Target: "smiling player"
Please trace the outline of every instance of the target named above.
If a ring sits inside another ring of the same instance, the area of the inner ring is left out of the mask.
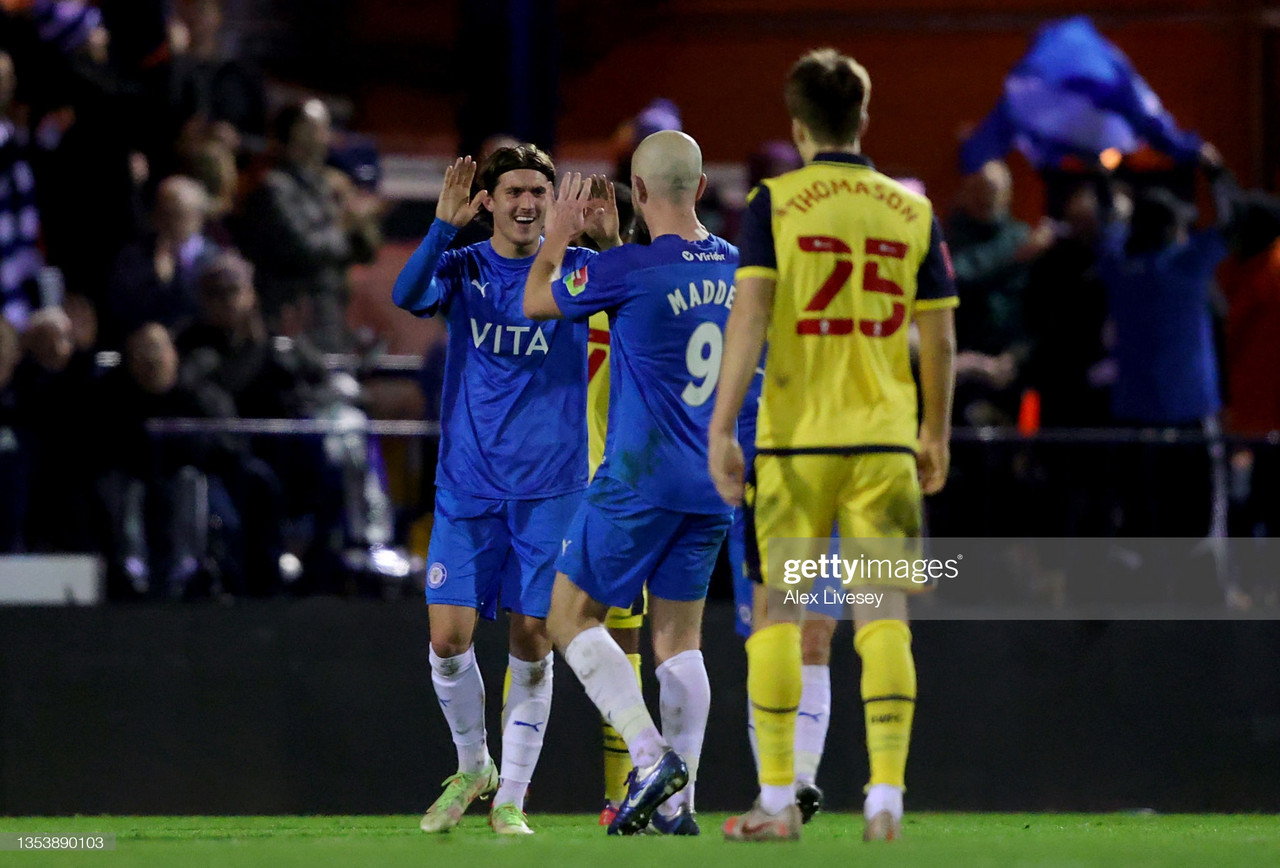
[[[524,316],[521,305],[525,277],[537,252],[556,175],[551,159],[533,145],[497,149],[480,172],[481,191],[470,195],[477,166],[466,156],[447,168],[435,219],[426,238],[398,276],[392,293],[396,304],[420,317],[443,313],[449,331],[434,523],[429,549],[426,597],[429,607],[432,680],[458,752],[459,769],[420,821],[423,831],[440,832],[453,828],[474,798],[496,794],[489,824],[499,834],[531,834],[522,806],[543,743],[552,695],[551,643],[545,628],[560,541],[588,480],[586,416],[587,326],[579,323],[537,323]],[[509,693],[504,707],[501,779],[488,752],[484,719],[485,693],[472,645],[477,618],[494,619],[499,605],[509,613]],[[602,249],[618,244],[616,208],[601,201],[592,208],[587,230]],[[456,250],[446,249],[458,230],[469,223],[482,207],[493,215],[493,239]],[[564,254],[569,270],[581,268],[598,254],[573,247]]]

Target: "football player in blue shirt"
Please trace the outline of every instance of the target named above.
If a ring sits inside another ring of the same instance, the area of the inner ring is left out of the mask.
[[[523,310],[532,318],[583,321],[598,310],[609,312],[611,335],[611,388],[605,457],[563,538],[548,628],[556,644],[602,714],[624,738],[634,764],[625,799],[609,828],[609,834],[636,834],[650,822],[667,834],[698,834],[691,798],[710,702],[710,689],[700,647],[702,613],[711,572],[731,521],[731,511],[718,497],[706,466],[707,432],[719,370],[724,327],[733,301],[738,249],[704,229],[694,208],[706,185],[700,150],[692,137],[666,130],[647,137],[635,152],[632,168],[633,203],[654,237],[649,246],[624,245],[574,269],[566,247],[583,222],[582,209],[592,196],[591,185],[577,176],[564,179],[548,220],[547,239],[529,274]],[[662,732],[653,724],[627,657],[602,624],[608,607],[628,604],[647,583],[661,702]]]
[[[588,469],[586,413],[587,323],[537,323],[524,316],[521,306],[526,275],[540,246],[543,223],[554,192],[555,169],[550,157],[532,145],[497,149],[480,171],[480,192],[470,195],[477,166],[466,156],[448,168],[431,230],[395,281],[394,302],[417,316],[444,315],[449,332],[442,401],[442,421],[434,521],[429,549],[426,597],[429,607],[432,681],[458,751],[459,769],[420,821],[423,831],[442,832],[454,827],[474,798],[496,794],[489,824],[499,834],[531,834],[522,804],[542,747],[552,694],[552,657],[546,622],[560,541],[586,486]],[[486,745],[484,687],[472,647],[477,617],[494,620],[499,604],[510,617],[509,693],[504,707],[501,777]],[[618,244],[616,208],[602,201],[593,203],[586,229],[602,248]],[[456,234],[484,208],[493,215],[493,239],[455,250],[446,249]],[[583,268],[597,253],[576,247],[559,253],[569,269]]]

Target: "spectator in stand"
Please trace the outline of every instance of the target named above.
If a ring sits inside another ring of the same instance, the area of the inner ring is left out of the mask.
[[[236,253],[224,252],[214,259],[199,279],[200,315],[196,322],[179,336],[177,343],[187,381],[209,381],[230,395],[240,418],[306,418],[314,407],[314,395],[323,388],[328,375],[322,359],[304,352],[288,341],[276,341],[270,334],[259,310],[251,265]]]
[[[64,1],[36,3],[31,11],[44,46],[24,53],[19,62],[21,97],[41,120],[35,132],[33,161],[48,262],[62,269],[69,290],[84,294],[100,305],[115,260],[123,246],[137,238],[144,223],[141,190],[149,158],[142,156],[155,146],[157,124],[164,118],[145,88],[139,85],[127,51],[131,38],[111,39],[108,64],[106,13],[154,4],[148,0],[125,0],[96,6]],[[41,9],[52,11],[42,20]]]
[[[962,302],[955,317],[958,343],[956,413],[963,425],[1011,424],[1016,415],[1019,393],[1017,381],[1028,351],[1023,318],[1023,297],[1030,264],[1053,243],[1052,225],[1046,221],[1033,230],[1010,214],[1012,177],[1006,164],[994,160],[964,179],[955,209],[948,222],[946,233],[955,273],[957,289]]]
[[[19,334],[10,323],[0,317],[0,554],[23,551],[23,529],[26,511],[27,489],[27,462],[24,452],[25,436],[19,420],[13,380],[21,355]]]
[[[1280,199],[1261,193],[1249,193],[1242,200],[1234,232],[1235,250],[1218,275],[1229,306],[1226,325],[1226,357],[1228,390],[1227,425],[1230,432],[1256,437],[1280,430]]]
[[[1030,348],[1025,371],[1025,384],[1039,392],[1041,400],[1041,423],[1046,427],[1104,427],[1110,420],[1108,385],[1104,363],[1108,355],[1103,336],[1107,315],[1107,291],[1099,276],[1097,247],[1099,231],[1098,199],[1093,183],[1083,183],[1068,196],[1063,207],[1063,218],[1052,245],[1030,266],[1024,305],[1025,324]]]
[[[253,448],[258,458],[243,458],[237,475],[222,476],[243,518],[245,555],[251,588],[284,549],[278,532],[287,514],[292,545],[307,567],[308,579],[299,589],[314,590],[336,587],[344,546],[353,546],[350,556],[390,542],[385,484],[370,461],[371,450],[362,435],[340,435],[262,438]],[[343,381],[358,391],[355,381],[346,374],[331,375],[318,354],[287,338],[271,337],[258,309],[251,265],[233,253],[222,253],[201,278],[202,317],[181,338],[183,382],[208,384],[229,395],[242,418],[327,418],[356,428],[368,419],[335,381]],[[263,514],[269,506],[272,519],[266,522]],[[279,573],[269,576],[274,588]],[[264,528],[274,529],[275,536],[266,535]]]
[[[81,0],[33,0],[30,4],[30,14],[40,39],[66,53],[71,54],[81,50],[96,63],[102,64],[108,61],[109,36],[102,24],[102,13],[94,6]]]
[[[153,214],[154,234],[125,248],[117,260],[106,304],[105,340],[108,346],[118,347],[125,336],[147,322],[156,322],[172,330],[182,328],[193,320],[198,307],[197,282],[199,275],[218,250],[203,232],[209,206],[207,194],[199,182],[184,176],[172,176],[162,181],[157,190]]]
[[[29,435],[29,499],[25,535],[29,551],[88,551],[94,549],[92,483],[99,457],[97,441],[87,432],[100,423],[94,408],[98,384],[92,353],[76,353],[70,317],[60,308],[45,307],[32,315],[25,335],[26,355],[14,376],[17,410],[23,427]]]
[[[1200,164],[1212,185],[1217,221],[1194,232],[1195,208],[1164,188],[1151,187],[1136,194],[1129,223],[1111,222],[1103,233],[1099,270],[1108,291],[1109,310],[1115,333],[1116,382],[1111,396],[1115,420],[1125,425],[1182,429],[1189,437],[1182,444],[1141,448],[1136,460],[1125,462],[1126,479],[1120,485],[1126,536],[1225,537],[1227,498],[1225,459],[1217,414],[1221,407],[1210,306],[1215,271],[1228,252],[1224,229],[1231,216],[1234,185],[1214,147],[1205,144]],[[1103,214],[1110,214],[1109,202],[1104,202]]]
[[[191,143],[179,152],[180,173],[198,180],[204,188],[208,198],[208,208],[204,232],[218,247],[227,248],[234,246],[228,222],[238,204],[239,184],[240,180],[233,149],[224,142],[210,135]]]
[[[341,196],[324,170],[332,135],[329,112],[322,101],[313,99],[283,109],[273,123],[273,133],[281,149],[280,163],[247,198],[240,236],[241,246],[256,267],[260,297],[268,325],[276,329],[287,317],[301,320],[306,337],[324,352],[340,352],[349,349],[352,342],[344,319],[349,293],[347,270],[354,263],[371,261],[376,251],[377,202],[365,196]]]
[[[243,451],[234,437],[201,435],[154,438],[145,429],[149,419],[235,416],[228,396],[209,384],[189,385],[180,381],[178,354],[165,327],[148,322],[131,333],[125,341],[122,366],[106,376],[102,390],[104,412],[101,438],[112,462],[98,485],[109,518],[108,571],[109,588],[114,596],[184,597],[206,590],[213,573],[237,568],[228,558],[215,559],[212,553],[239,529],[239,519],[218,479],[218,473],[234,473]],[[209,537],[211,515],[217,516],[224,535],[216,544]]]
[[[171,24],[176,57],[174,63],[175,120],[181,128],[194,119],[207,124],[226,125],[235,131],[236,139],[251,151],[261,151],[265,146],[266,118],[266,96],[262,74],[254,66],[230,55],[223,30],[224,3],[220,0],[177,0],[174,6],[175,17]]]
[[[1053,244],[1031,266],[1025,297],[1024,312],[1030,350],[1024,371],[1024,385],[1040,394],[1040,424],[1047,428],[1104,427],[1110,423],[1109,378],[1114,373],[1103,338],[1107,314],[1107,292],[1097,269],[1099,224],[1098,198],[1093,181],[1086,179],[1064,199],[1062,220]],[[1089,444],[1042,442],[1024,454],[1018,474],[1020,494],[1019,513],[1030,520],[1023,532],[1038,526],[1069,536],[1104,536],[1113,530],[1107,507],[1115,476],[1104,456],[1109,453]]]
[[[1258,439],[1280,430],[1280,199],[1258,192],[1250,192],[1241,200],[1233,233],[1235,249],[1218,275],[1228,302],[1225,341],[1228,393],[1226,420],[1229,433]],[[1231,458],[1232,536],[1275,536],[1280,534],[1280,449],[1274,442],[1239,447]],[[1273,577],[1260,595],[1275,606],[1278,587]]]
[[[40,225],[35,193],[34,175],[27,159],[27,132],[13,121],[12,108],[17,84],[13,59],[6,51],[0,51],[0,316],[20,328],[25,327],[27,317],[40,303],[36,280],[45,261],[39,247]]]
[[[69,294],[64,298],[62,306],[71,321],[74,352],[82,355],[87,359],[92,358],[98,347],[98,320],[96,311],[91,302],[85,297],[77,294]]]

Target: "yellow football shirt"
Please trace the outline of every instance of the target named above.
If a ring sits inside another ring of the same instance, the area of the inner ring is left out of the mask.
[[[608,314],[602,311],[592,315],[589,320],[588,361],[588,387],[587,402],[590,473],[592,477],[603,459],[607,428],[610,381],[609,374],[609,348],[610,336]]]
[[[915,451],[918,446],[917,393],[911,369],[908,327],[917,311],[955,306],[958,302],[941,231],[929,200],[879,172],[862,156],[824,152],[806,167],[763,182],[749,200],[740,246],[742,261],[735,278],[766,277],[776,282],[756,440],[759,454],[889,451]]]

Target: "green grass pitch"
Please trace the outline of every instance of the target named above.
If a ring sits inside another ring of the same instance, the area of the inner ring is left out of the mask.
[[[645,836],[623,839],[607,838],[592,816],[530,816],[537,835],[527,839],[496,839],[481,813],[471,813],[452,833],[430,837],[417,830],[418,816],[266,817],[128,817],[0,818],[0,835],[113,833],[116,837],[115,852],[73,853],[0,852],[0,866],[268,866],[274,868],[293,866],[449,866],[459,868],[502,868],[506,866],[590,866],[594,868],[713,866],[792,868],[796,866],[891,866],[895,868],[981,866],[1126,866],[1252,866],[1280,864],[1280,817],[1259,815],[909,814],[901,843],[869,845],[860,842],[861,820],[851,815],[825,814],[806,827],[800,844],[728,844],[718,832],[724,814],[700,814],[704,835],[693,840]]]

